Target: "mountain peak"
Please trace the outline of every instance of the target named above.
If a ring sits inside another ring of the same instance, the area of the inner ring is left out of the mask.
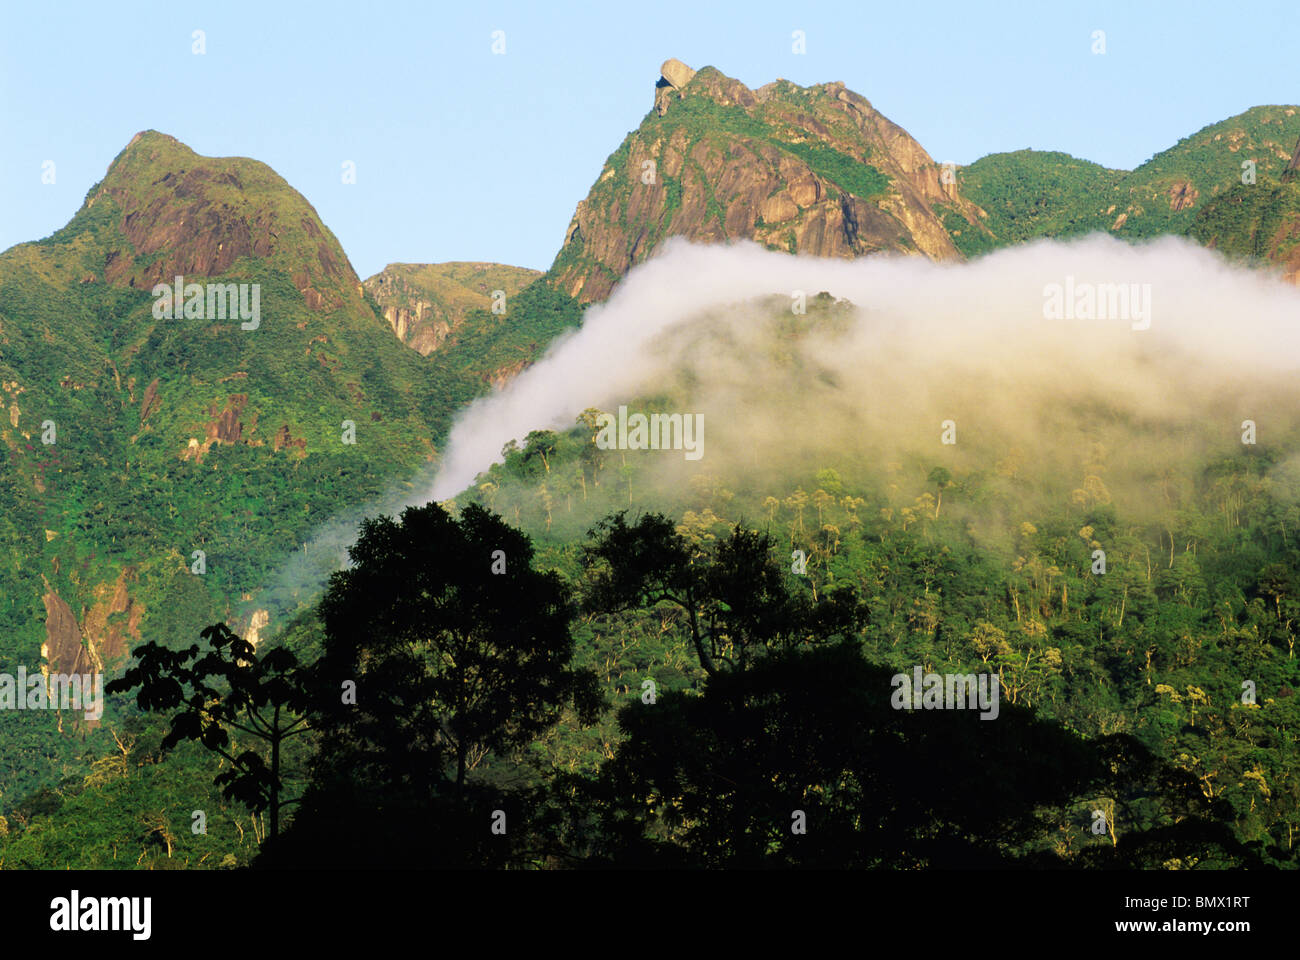
[[[93,187],[72,226],[114,221],[117,229],[100,236],[107,248],[102,266],[104,281],[117,285],[147,289],[178,276],[214,277],[236,272],[256,261],[287,274],[312,310],[330,309],[360,295],[360,282],[339,243],[307,200],[265,163],[242,157],[205,157],[174,137],[151,129],[137,133],[111,163],[102,181]],[[108,205],[116,216],[105,214],[103,206],[89,214],[96,205]]]
[[[174,145],[185,146],[181,142],[174,137],[151,128],[136,133],[128,143],[126,148],[128,149],[136,145],[139,141],[144,140],[148,141],[154,140]]]
[[[153,129],[148,129],[136,133],[110,164],[100,187],[117,177],[131,175],[130,171],[146,164],[156,164],[160,162],[170,164],[187,163],[203,159],[184,143],[172,136]]]
[[[962,258],[946,227],[982,232],[982,211],[958,194],[957,185],[913,138],[874,109],[867,99],[835,82],[805,88],[781,79],[754,90],[710,65],[696,70],[671,58],[662,64],[653,110],[610,157],[587,198],[580,203],[549,276],[566,294],[585,302],[604,299],[629,267],[648,258],[666,237],[676,235],[701,243],[749,239],[774,249],[817,256],[854,257],[877,251],[905,252],[942,260]]]

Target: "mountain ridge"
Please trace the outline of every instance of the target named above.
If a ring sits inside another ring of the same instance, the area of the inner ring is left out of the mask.
[[[140,131],[119,153],[68,223],[49,237],[0,252],[0,483],[9,506],[0,524],[0,659],[57,669],[91,662],[113,669],[140,640],[186,641],[205,624],[224,619],[251,637],[283,626],[266,620],[268,576],[328,515],[374,497],[435,461],[455,411],[527,367],[669,235],[710,243],[741,237],[799,254],[840,257],[899,252],[953,262],[1022,241],[1100,229],[1131,238],[1180,231],[1233,257],[1282,265],[1300,283],[1300,185],[1280,181],[1296,163],[1282,143],[1300,131],[1294,106],[1259,107],[1196,132],[1133,171],[1112,171],[1049,150],[994,154],[946,174],[917,141],[840,82],[803,87],[779,80],[752,90],[709,66],[698,71],[669,60],[647,116],[607,161],[546,274],[498,264],[451,262],[451,294],[440,318],[408,303],[433,302],[415,281],[380,302],[379,277],[414,278],[430,265],[395,263],[364,283],[312,205],[268,166],[250,158],[206,158],[158,130]],[[150,290],[176,277],[260,284],[266,316],[255,332],[217,318],[160,320],[151,311]],[[2,804],[74,770],[63,730],[52,722],[4,759]],[[82,727],[91,751],[112,752],[104,731]],[[1256,160],[1258,184],[1240,184],[1240,160]],[[507,292],[505,313],[490,310],[494,289]],[[58,441],[42,442],[46,421],[58,425]],[[194,550],[206,557],[206,572],[197,572]],[[302,598],[276,597],[286,609]],[[349,422],[359,442],[345,442]]]
[[[866,99],[835,82],[806,88],[781,80],[755,90],[709,66],[695,72],[677,60],[664,63],[651,110],[606,162],[590,193],[578,206],[547,279],[583,303],[603,299],[625,271],[645,258],[667,236],[683,236],[694,242],[715,242],[744,237],[769,247],[807,255],[850,257],[883,251],[923,254],[934,259],[962,259],[935,209],[959,216],[978,231],[981,211],[959,195],[955,183],[941,183],[941,168],[907,132],[877,112]]]

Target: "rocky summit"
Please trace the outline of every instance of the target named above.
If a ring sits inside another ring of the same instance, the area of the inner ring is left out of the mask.
[[[707,243],[746,239],[789,253],[850,258],[877,252],[916,254],[943,261],[962,258],[945,224],[984,233],[982,209],[961,196],[952,171],[945,171],[907,132],[874,109],[868,100],[835,81],[805,88],[781,79],[754,90],[710,66],[697,71],[678,60],[668,59],[656,84],[652,110],[609,158],[587,197],[577,206],[550,277],[567,294],[585,303],[604,299],[627,269],[649,256],[670,235]]]
[[[89,192],[82,213],[99,204],[110,203],[118,214],[119,237],[105,253],[102,270],[92,270],[86,277],[146,291],[177,276],[209,277],[240,272],[255,262],[276,267],[285,272],[311,312],[322,312],[340,308],[360,309],[360,283],[343,249],[309,203],[268,166],[250,158],[204,158],[173,137],[151,130],[137,133],[112,163],[103,180]]]

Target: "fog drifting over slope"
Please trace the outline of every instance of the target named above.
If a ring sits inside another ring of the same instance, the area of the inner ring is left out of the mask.
[[[1287,503],[1300,502],[1300,395],[1294,375],[1300,365],[1300,291],[1266,274],[1230,265],[1213,252],[1174,237],[1136,246],[1098,234],[1070,242],[1045,241],[997,252],[966,264],[937,264],[920,257],[874,257],[850,261],[797,258],[749,244],[697,246],[676,240],[627,275],[607,303],[589,308],[582,328],[567,335],[501,391],[475,402],[457,418],[437,474],[406,484],[323,525],[275,577],[265,604],[277,610],[273,622],[321,589],[330,571],[343,566],[360,518],[455,496],[500,457],[502,445],[538,429],[567,430],[587,407],[610,411],[652,395],[668,396],[679,413],[705,415],[703,457],[689,463],[681,451],[629,451],[615,456],[641,457],[636,506],[654,510],[658,493],[682,488],[699,472],[785,496],[823,467],[838,469],[853,486],[871,481],[905,501],[924,488],[929,467],[996,475],[1025,511],[1061,508],[1078,488],[1098,490],[1132,521],[1171,507],[1170,477],[1187,482],[1212,458],[1242,453],[1241,422],[1256,421],[1259,447],[1284,453],[1271,475]],[[1137,283],[1148,317],[1045,320],[1046,287]],[[793,290],[812,300],[820,290],[853,303],[838,323],[801,329],[791,311]],[[946,510],[965,511],[972,536],[995,538],[1018,521],[945,501]],[[940,443],[945,419],[956,422],[956,444]]]
[[[1293,410],[1277,409],[1279,375],[1300,367],[1300,292],[1264,273],[1245,270],[1190,242],[1171,237],[1137,246],[1097,234],[1071,242],[1046,241],[997,252],[969,264],[938,264],[919,257],[874,257],[850,261],[792,257],[748,244],[697,246],[674,240],[657,256],[629,273],[606,304],[590,307],[581,330],[569,335],[499,393],[475,402],[457,419],[436,481],[418,502],[455,496],[500,455],[502,445],[535,429],[567,429],[585,407],[612,410],[638,396],[672,391],[686,369],[692,374],[688,412],[705,412],[705,464],[714,470],[770,462],[754,452],[780,450],[788,459],[829,458],[850,447],[891,458],[933,448],[934,460],[956,468],[994,468],[977,459],[1013,455],[1044,468],[1060,464],[1066,445],[1121,430],[1144,446],[1134,456],[1160,459],[1160,444],[1186,443],[1177,429],[1218,417],[1225,449],[1239,441],[1242,419],[1258,422],[1261,444],[1291,428]],[[857,305],[848,331],[800,338],[793,363],[771,357],[770,304],[760,309],[757,298],[782,297],[788,314],[793,291],[826,292]],[[1095,319],[1045,319],[1046,290],[1054,283],[1079,295],[1085,284],[1136,284],[1142,314],[1107,318],[1104,294]],[[940,423],[955,420],[958,444],[940,451]],[[682,455],[648,450],[643,456],[679,459]]]

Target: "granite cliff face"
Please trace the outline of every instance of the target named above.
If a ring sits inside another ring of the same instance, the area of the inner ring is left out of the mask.
[[[471,310],[488,310],[492,308],[494,291],[502,290],[507,300],[542,274],[538,271],[494,263],[450,262],[438,264],[391,264],[380,273],[365,280],[364,287],[373,297],[393,331],[400,340],[425,357],[436,350],[462,325]]]
[[[118,242],[107,245],[101,269],[90,271],[80,282],[101,280],[112,285],[148,290],[158,283],[172,283],[175,277],[200,278],[239,274],[251,268],[276,267],[289,276],[311,312],[322,312],[341,308],[360,309],[360,282],[337,239],[320,220],[314,208],[267,165],[247,158],[203,158],[173,137],[151,130],[138,133],[112,163],[104,179],[88,194],[83,213],[108,199],[114,207]]]
[[[678,60],[668,60],[655,87],[654,108],[608,160],[588,196],[578,206],[549,277],[566,293],[585,303],[604,299],[626,271],[649,256],[670,235],[710,244],[744,238],[797,254],[851,258],[883,250],[922,255],[938,260],[961,259],[944,222],[981,232],[984,212],[961,196],[955,183],[916,141],[840,82],[803,88],[782,79],[754,90],[710,67],[695,72]]]

